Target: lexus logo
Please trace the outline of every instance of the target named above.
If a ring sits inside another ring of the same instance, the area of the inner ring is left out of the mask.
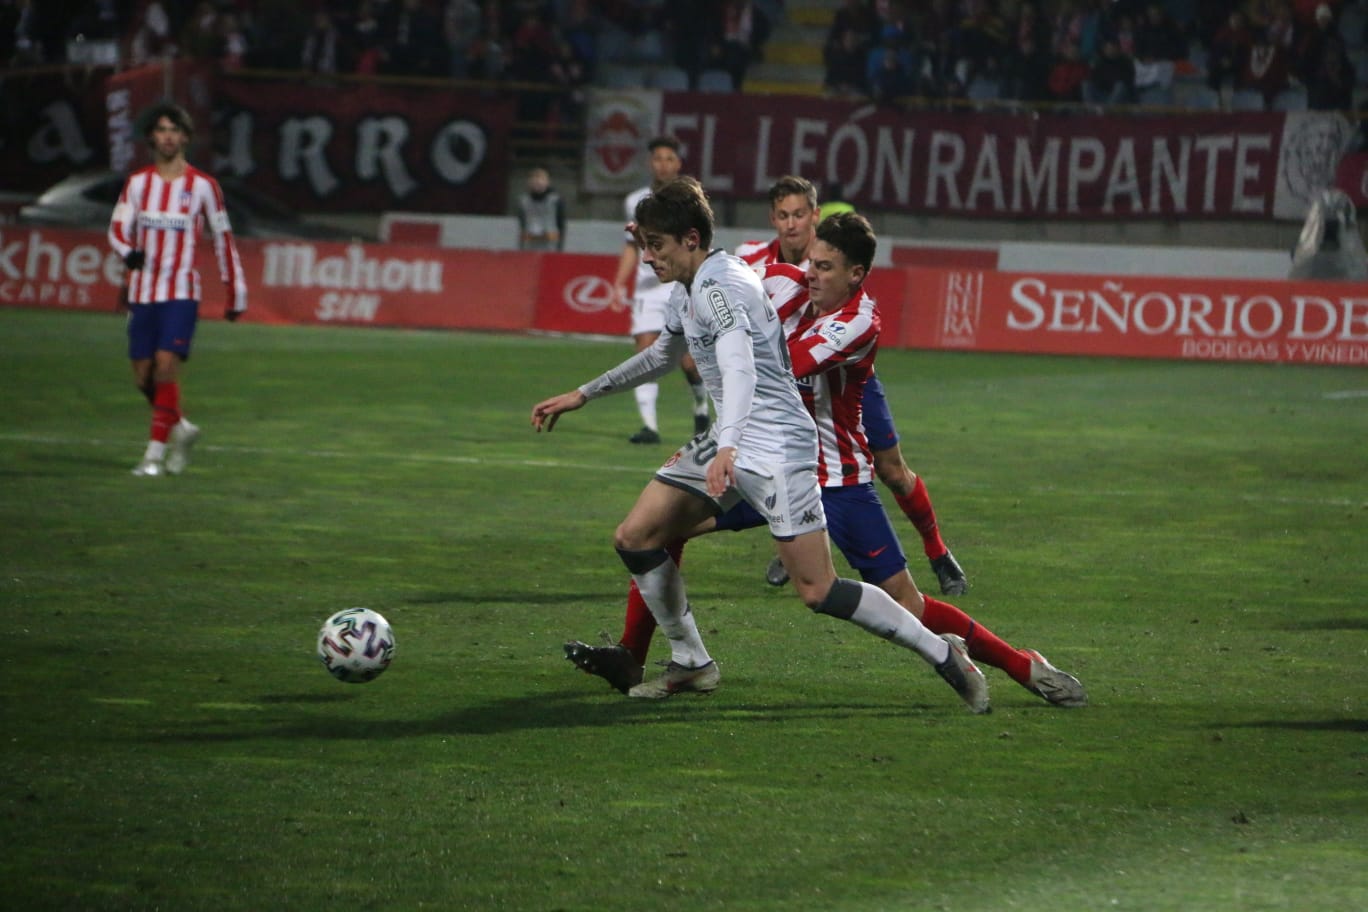
[[[567,282],[563,290],[563,302],[572,310],[582,313],[596,313],[609,308],[612,304],[615,292],[612,283],[602,277],[590,275],[582,275],[574,278]]]

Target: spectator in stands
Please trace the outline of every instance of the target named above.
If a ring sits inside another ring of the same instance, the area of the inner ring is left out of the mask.
[[[1260,29],[1255,31],[1245,64],[1236,81],[1236,89],[1254,90],[1262,93],[1265,107],[1269,107],[1277,94],[1288,87],[1291,61],[1290,56],[1282,47],[1270,41],[1265,30]]]
[[[495,8],[487,9],[482,25],[482,33],[469,50],[468,78],[491,81],[499,80],[505,77],[510,64],[510,52],[501,32],[500,21]]]
[[[823,52],[825,66],[824,79],[824,89],[830,95],[864,97],[870,94],[866,73],[866,62],[868,58],[868,43],[852,28],[846,27],[837,35],[829,38]]]
[[[1078,44],[1070,40],[1064,44],[1062,53],[1055,61],[1051,69],[1048,81],[1048,86],[1051,100],[1057,102],[1078,102],[1082,100],[1083,86],[1087,81],[1090,70],[1089,66],[1082,58]]]
[[[1308,81],[1310,74],[1331,46],[1337,45],[1342,57],[1347,58],[1347,48],[1335,21],[1334,15],[1329,5],[1322,2],[1316,9],[1314,25],[1307,29],[1295,48],[1295,58],[1294,71],[1303,81]]]
[[[1208,59],[1207,78],[1210,87],[1219,91],[1226,85],[1233,86],[1245,68],[1254,37],[1244,13],[1238,9],[1234,9],[1229,14],[1224,25],[1216,32],[1210,43]]]
[[[447,63],[442,46],[441,26],[436,16],[424,6],[423,0],[399,0],[399,6],[382,38],[382,71],[388,74],[419,76],[438,76],[447,73]]]
[[[598,56],[598,23],[590,0],[569,0],[564,13],[558,22],[560,32],[583,71],[586,81],[592,81]]]
[[[1153,0],[1145,8],[1144,14],[1135,29],[1135,43],[1134,54],[1137,60],[1144,62],[1165,61],[1175,62],[1186,58],[1188,53],[1188,43],[1178,26],[1167,13],[1163,5]]]
[[[1087,80],[1083,85],[1083,97],[1088,103],[1105,105],[1132,104],[1136,101],[1135,86],[1135,61],[1123,53],[1115,37],[1107,37],[1103,42],[1101,54],[1092,66]]]
[[[1026,102],[1052,101],[1049,83],[1054,60],[1045,48],[1038,44],[1034,34],[1019,39],[1017,45],[1007,56],[1002,67],[1000,97]]]
[[[517,215],[519,223],[519,250],[564,250],[566,219],[564,200],[559,193],[551,184],[549,173],[545,168],[535,167],[529,173],[526,192],[519,198]]]
[[[1057,58],[1067,59],[1072,45],[1072,54],[1085,64],[1096,56],[1100,46],[1100,38],[1104,18],[1099,7],[1099,0],[1066,0],[1056,17],[1051,49]]]
[[[966,88],[979,76],[996,77],[998,64],[1008,49],[1006,24],[996,10],[992,0],[965,0],[966,14],[960,23],[949,51],[953,76],[960,87]]]
[[[471,48],[479,38],[481,32],[482,12],[480,5],[473,0],[447,0],[443,15],[443,32],[449,53],[448,74],[452,79],[466,79],[470,73],[469,58]]]
[[[171,37],[171,25],[169,16],[163,4],[157,0],[147,0],[138,16],[129,48],[129,60],[134,65],[140,65],[168,55],[175,55],[177,48]],[[32,0],[24,0],[23,5],[25,12],[33,8]]]
[[[251,33],[250,61],[252,66],[270,69],[292,70],[298,68],[301,49],[310,24],[310,18],[300,5],[292,0],[257,0],[254,12],[254,26]]]
[[[338,73],[339,34],[331,14],[325,9],[319,9],[314,13],[312,26],[305,38],[301,53],[301,67],[307,71],[326,74]]]
[[[222,36],[219,29],[218,11],[210,0],[201,0],[180,32],[179,47],[184,55],[200,60],[215,61],[221,57],[222,49]]]
[[[768,37],[770,25],[765,15],[752,0],[723,0],[721,10],[721,27],[719,45],[719,64],[731,75],[733,87],[738,91],[742,89],[746,73],[752,60],[758,57]]]
[[[1323,4],[1318,7],[1316,15],[1316,28],[1307,34],[1300,45],[1297,60],[1297,73],[1307,89],[1307,107],[1313,110],[1331,110],[1352,111],[1356,73],[1343,37],[1335,26],[1333,14],[1327,5]]]
[[[906,33],[900,31],[891,26],[886,26],[880,44],[871,52],[867,67],[867,77],[871,98],[879,104],[889,104],[900,98],[918,94],[917,76],[919,65]]]
[[[233,72],[241,69],[245,64],[249,46],[245,33],[239,24],[238,16],[233,12],[225,11],[218,18],[218,27],[221,40],[219,63],[221,69],[227,72]]]
[[[350,44],[354,72],[361,75],[373,75],[379,72],[382,53],[382,37],[381,24],[375,10],[373,0],[359,0],[350,31]]]

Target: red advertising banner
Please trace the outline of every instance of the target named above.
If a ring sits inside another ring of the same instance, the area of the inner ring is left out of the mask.
[[[861,207],[962,217],[1052,219],[1188,218],[1229,219],[1301,218],[1315,192],[1329,183],[1354,128],[1342,115],[1331,113],[1197,113],[1139,117],[1041,113],[907,112],[840,101],[792,97],[664,92],[658,127],[683,141],[685,167],[716,197],[763,198],[777,176],[797,173],[819,184],[841,183],[845,198]],[[611,119],[591,104],[590,124]],[[585,157],[601,150],[591,135]]]
[[[626,310],[613,310],[614,292],[613,282],[618,258],[604,255],[556,254],[540,256],[540,280],[535,315],[535,327],[542,330],[583,334],[628,335],[630,328],[630,315]]]
[[[1340,282],[1305,283],[1148,277],[1005,273],[985,270],[906,269],[911,295],[902,299],[903,320],[897,336],[885,336],[885,343],[900,347],[1226,361],[1250,361],[1368,366],[1368,284]]]
[[[253,186],[296,208],[307,211],[411,210],[503,214],[508,184],[509,139],[515,108],[510,95],[493,97],[441,87],[352,83],[324,84],[270,81],[225,75],[215,85],[222,127],[218,141],[224,160],[215,173],[251,177]]]
[[[884,319],[884,347],[1201,360],[1368,366],[1368,283],[1307,282],[1009,273],[981,269],[879,268],[867,280]],[[614,256],[457,250],[398,244],[374,245],[245,239],[239,242],[249,288],[248,322],[586,333],[626,335],[627,314],[610,310]],[[101,233],[2,226],[0,230],[0,305],[112,312],[123,267]],[[212,254],[202,249],[198,266],[205,278],[204,318],[220,318],[223,299]]]
[[[525,331],[533,326],[539,274],[529,266],[530,254],[381,245],[237,239],[249,290],[247,321],[280,324],[335,324],[399,327]],[[0,305],[113,311],[124,267],[101,233],[85,231],[0,227]],[[204,280],[203,318],[220,319],[225,299],[212,249],[206,243],[197,252],[197,266]]]

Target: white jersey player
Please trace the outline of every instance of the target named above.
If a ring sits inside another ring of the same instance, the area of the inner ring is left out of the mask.
[[[614,309],[630,308],[631,319],[630,330],[637,352],[649,346],[664,328],[666,307],[675,283],[663,283],[640,255],[634,235],[629,230],[625,236],[615,280]],[[679,140],[668,136],[658,136],[648,143],[653,183],[627,195],[624,205],[624,223],[633,223],[637,205],[656,188],[678,176],[682,166]],[[642,428],[629,438],[633,444],[655,444],[660,442],[657,407],[658,384],[652,381],[638,385],[634,391]],[[693,401],[694,431],[699,434],[708,427],[709,419],[707,395],[691,359],[686,355],[680,364],[689,384]]]
[[[717,426],[691,440],[662,466],[615,532],[616,549],[671,646],[671,660],[660,678],[631,687],[630,696],[659,699],[685,691],[708,692],[717,688],[721,675],[704,645],[688,604],[683,577],[665,548],[705,521],[742,499],[765,517],[798,594],[810,609],[852,622],[869,632],[917,652],[977,711],[987,711],[987,684],[958,641],[934,636],[917,618],[875,585],[837,577],[832,561],[816,468],[816,430],[802,403],[789,364],[783,328],[757,276],[736,257],[710,250],[714,215],[698,181],[684,177],[663,186],[637,206],[636,221],[645,257],[662,281],[679,281],[686,287],[672,297],[664,334],[650,347],[579,388],[539,402],[532,408],[532,426],[550,431],[561,414],[581,408],[590,400],[663,374],[687,351],[693,354],[718,410]]]

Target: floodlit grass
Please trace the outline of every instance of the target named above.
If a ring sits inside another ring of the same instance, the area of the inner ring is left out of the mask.
[[[7,909],[834,910],[1287,910],[1368,908],[1368,373],[1352,369],[886,352],[879,359],[913,468],[922,473],[973,588],[958,604],[1016,644],[1037,647],[1089,685],[1092,707],[1056,711],[991,669],[995,714],[976,718],[914,657],[802,606],[761,579],[772,548],[762,531],[695,541],[685,557],[691,598],[724,677],[717,695],[642,705],[575,671],[560,655],[563,640],[619,631],[625,576],[611,548],[612,530],[667,450],[626,444],[638,424],[630,394],[594,403],[542,436],[527,427],[531,403],[580,382],[629,353],[627,342],[205,323],[184,383],[184,403],[205,432],[190,471],[180,478],[133,479],[148,420],[124,364],[122,324],[111,316],[0,310],[6,417],[0,431],[0,597],[8,629],[0,670],[0,872]],[[316,628],[334,609],[367,604],[389,617],[399,640],[394,667],[364,687],[336,683],[312,657]],[[682,443],[691,428],[683,380],[662,382],[663,436]],[[895,512],[911,553],[917,537]]]

